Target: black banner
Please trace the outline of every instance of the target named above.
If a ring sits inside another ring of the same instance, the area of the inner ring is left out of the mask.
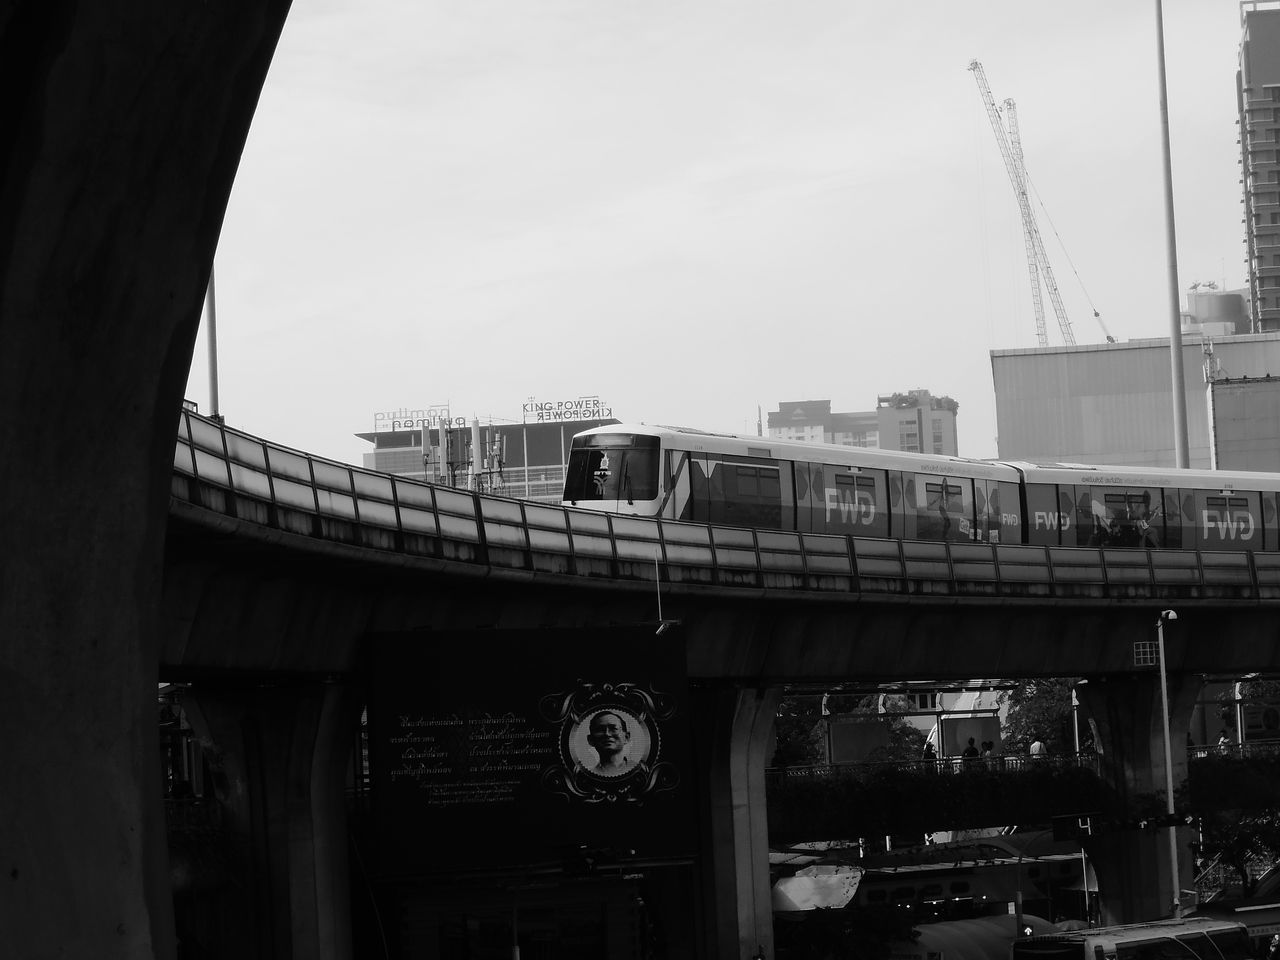
[[[595,630],[478,631],[385,636],[372,638],[369,720],[371,783],[380,873],[391,875],[434,873],[445,867],[572,859],[584,848],[605,859],[685,857],[692,855],[695,844],[684,645],[677,629],[656,637],[652,629],[610,628]]]

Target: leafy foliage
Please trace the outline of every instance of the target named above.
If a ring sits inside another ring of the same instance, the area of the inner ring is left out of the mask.
[[[786,696],[780,702],[775,720],[776,747],[770,766],[779,767],[810,765],[820,763],[824,760],[824,731],[821,712],[821,698],[812,696]]]
[[[1004,748],[1011,753],[1026,753],[1031,743],[1038,737],[1044,742],[1050,754],[1063,755],[1075,752],[1071,690],[1077,681],[1073,678],[1054,678],[1028,681],[1019,685],[1004,695],[1008,706],[1008,714],[1002,734]]]
[[[1263,860],[1273,863],[1280,859],[1280,812],[1273,808],[1264,811],[1214,810],[1201,817],[1201,855],[1207,859],[1217,858],[1235,872],[1240,883],[1242,895],[1247,898],[1254,895],[1257,880],[1250,868],[1250,861]]]
[[[888,733],[888,742],[867,759],[874,762],[914,761],[921,757],[926,736],[900,715],[909,709],[904,697],[882,697],[878,695],[834,693],[826,696],[810,694],[783,697],[775,721],[776,750],[770,766],[781,767],[826,763],[825,747],[827,715],[863,717],[884,723]]]

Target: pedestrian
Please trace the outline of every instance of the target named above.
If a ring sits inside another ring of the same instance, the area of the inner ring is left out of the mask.
[[[1229,754],[1231,750],[1232,742],[1227,730],[1224,727],[1220,732],[1217,745],[1219,753],[1224,756]]]
[[[1048,753],[1045,745],[1037,733],[1029,747],[1029,754],[1031,758],[1036,759],[1042,758]]]
[[[975,738],[971,737],[968,739],[966,748],[962,751],[962,759],[965,761],[971,761],[979,758],[979,751],[975,744]]]

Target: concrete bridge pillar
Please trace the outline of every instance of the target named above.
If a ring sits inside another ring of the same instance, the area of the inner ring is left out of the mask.
[[[773,937],[765,779],[768,747],[782,688],[692,690],[695,746],[701,771],[703,888],[706,956],[718,960],[745,960],[758,954],[773,957]]]
[[[348,960],[352,954],[347,817],[345,796],[358,705],[346,687],[338,684],[305,683],[238,690],[191,688],[182,702],[195,734],[209,741],[215,757],[215,790],[227,816],[232,848],[241,853],[234,867],[241,902],[220,911],[219,944],[235,943],[236,956],[259,960],[306,957],[321,960]],[[227,923],[239,928],[228,936]],[[179,910],[179,940],[184,936]]]
[[[1166,789],[1163,709],[1158,672],[1140,674],[1117,674],[1097,677],[1078,688],[1079,701],[1096,728],[1100,773],[1119,793],[1129,811],[1164,812]],[[1106,831],[1086,842],[1085,848],[1097,874],[1104,923],[1128,923],[1171,917],[1177,892],[1190,887],[1194,878],[1188,831],[1180,831],[1177,842],[1178,880],[1171,886],[1170,853],[1166,829],[1143,830]],[[1175,795],[1188,776],[1186,744],[1192,713],[1203,684],[1198,676],[1174,673],[1168,676],[1169,724]]]
[[[253,111],[288,8],[288,0],[180,4],[143,0],[101,4],[51,0],[0,4],[0,124],[10,145],[0,161],[0,540],[0,871],[0,939],[5,955],[113,958],[172,957],[175,949],[159,774],[156,712],[162,560],[177,419],[217,237]]]

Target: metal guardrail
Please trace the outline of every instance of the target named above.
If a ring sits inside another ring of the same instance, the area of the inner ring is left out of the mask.
[[[175,454],[172,493],[177,499],[266,527],[364,548],[513,570],[628,581],[663,581],[706,586],[834,593],[1162,600],[1182,598],[1280,600],[1280,553],[1066,547],[871,539],[788,531],[726,527],[600,513],[481,494],[370,471],[276,445],[185,409],[181,415]]]

